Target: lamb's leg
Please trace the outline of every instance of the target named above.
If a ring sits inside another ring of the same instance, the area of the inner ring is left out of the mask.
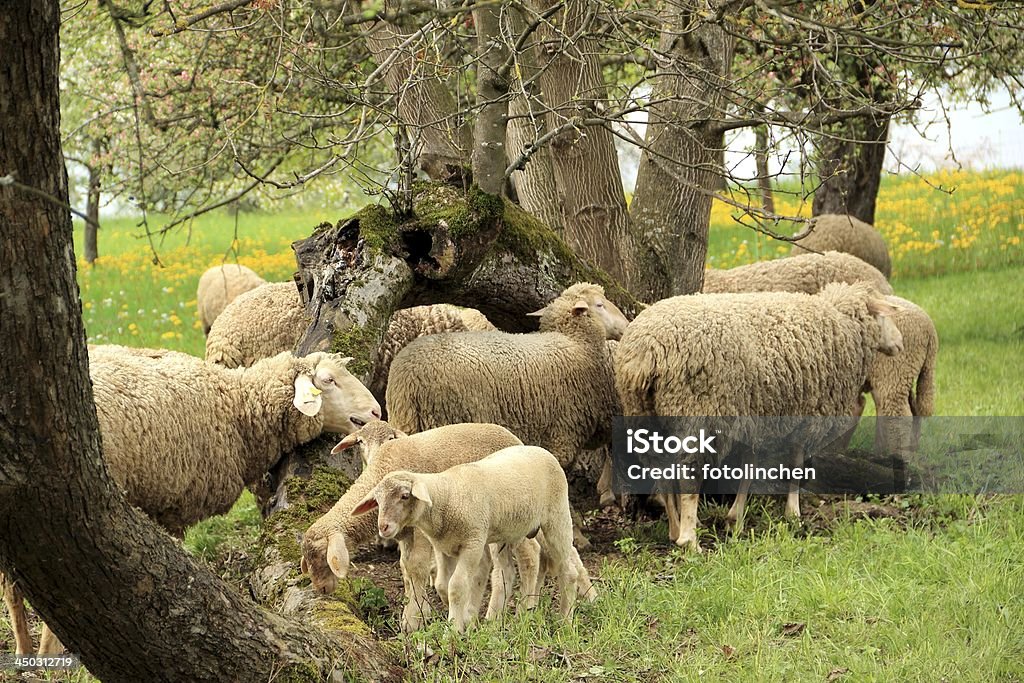
[[[678,507],[679,533],[675,541],[678,546],[691,548],[699,552],[700,548],[697,539],[696,531],[697,521],[697,511],[699,500],[699,493],[689,493],[685,494],[668,494],[676,499],[676,503]]]
[[[749,479],[743,479],[740,483],[732,505],[729,510],[726,516],[727,525],[735,534],[742,530],[745,507],[751,482]]]
[[[38,655],[55,655],[63,652],[64,648],[59,640],[46,624],[42,625],[40,645]]]
[[[668,536],[670,541],[675,541],[678,537],[680,532],[679,523],[678,495],[673,493],[663,493],[661,494],[655,494],[661,499],[666,511],[668,522]]]
[[[612,468],[612,461],[610,455],[606,454],[597,484],[597,492],[599,496],[599,506],[605,507],[613,505],[616,501],[615,496],[612,490],[612,481],[613,477]]]
[[[792,519],[800,519],[799,490],[800,488],[798,480],[794,480],[789,483],[789,490],[785,510],[785,517]],[[804,451],[802,445],[795,445],[793,455],[793,468],[799,468],[803,466],[804,458]]]
[[[484,593],[486,589],[492,566],[492,556],[485,547],[480,563],[474,576],[471,586],[470,599],[468,608],[469,616],[469,621],[475,621],[479,615]]]
[[[544,536],[541,545],[542,551],[549,556],[559,585],[559,611],[562,616],[567,619],[571,617],[577,596],[577,583],[578,575],[577,566],[573,559],[574,549],[572,543],[572,536],[571,517],[567,514],[564,519],[542,527]]]
[[[516,572],[512,557],[512,548],[507,544],[489,544],[488,549],[492,563],[492,568],[490,580],[491,586],[491,593],[485,618],[489,620],[495,619],[504,612],[513,589],[516,576]]]
[[[9,616],[9,620],[14,633],[16,654],[21,655],[30,655],[33,651],[33,643],[31,633],[29,629],[24,597],[19,588],[3,574],[2,579],[4,591],[4,598]]]
[[[400,564],[407,603],[403,611],[401,627],[404,632],[410,632],[419,629],[430,615],[431,610],[428,594],[430,583],[430,560],[431,546],[427,538],[417,531],[408,530],[397,539],[400,552]]]
[[[455,558],[445,554],[435,549],[434,556],[435,566],[434,587],[444,607],[449,608],[450,604],[449,589],[449,585],[455,566]]]
[[[448,586],[449,610],[449,619],[457,632],[464,632],[472,620],[472,595],[474,588],[474,583],[486,550],[486,545],[482,543],[475,545],[464,545],[459,553]]]
[[[543,582],[544,577],[541,571],[541,551],[539,542],[536,538],[523,540],[513,550],[520,577],[521,592],[522,598],[517,607],[517,611],[521,609],[535,609],[538,603],[540,586]]]

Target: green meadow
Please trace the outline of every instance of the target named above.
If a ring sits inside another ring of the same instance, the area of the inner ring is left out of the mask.
[[[718,523],[725,512],[710,503],[700,516],[712,522],[703,532],[711,547],[702,554],[683,554],[667,543],[664,521],[617,526],[598,554],[585,555],[602,595],[595,603],[581,606],[572,624],[559,624],[547,609],[484,625],[464,638],[453,637],[442,621],[407,639],[406,660],[416,680],[586,681],[1024,681],[1024,497],[905,496],[882,500],[811,503],[802,525],[785,524],[775,500],[754,503],[743,535],[730,538]],[[915,178],[884,178],[876,222],[889,241],[894,260],[894,289],[930,312],[939,331],[937,415],[1024,415],[1024,174],[1019,172],[961,173]],[[322,221],[338,221],[347,209],[330,210],[210,215],[150,243],[134,219],[106,220],[99,236],[100,260],[93,266],[78,262],[84,316],[90,342],[173,348],[202,356],[204,342],[195,311],[195,287],[199,274],[213,264],[238,261],[272,280],[286,279],[295,268],[289,245]],[[229,515],[202,523],[188,532],[186,547],[214,563],[246,550],[255,537],[260,517],[247,493]],[[737,224],[724,204],[714,208],[708,262],[718,268],[778,256],[789,249]],[[392,636],[396,607],[378,602],[369,611],[385,636]],[[776,197],[781,213],[809,215],[809,204],[792,192]]]

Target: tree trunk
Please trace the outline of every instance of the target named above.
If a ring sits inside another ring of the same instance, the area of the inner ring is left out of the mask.
[[[768,130],[766,125],[762,125],[755,128],[755,147],[754,152],[758,186],[762,207],[766,213],[771,214],[775,213],[772,183],[768,162]]]
[[[543,42],[540,49],[539,80],[548,111],[546,124],[549,131],[561,130],[550,142],[552,164],[556,181],[564,200],[561,207],[565,241],[575,253],[632,289],[632,244],[629,219],[613,137],[609,129],[601,125],[587,125],[587,121],[599,120],[607,102],[597,46],[585,36],[584,27],[594,19],[593,7],[582,0],[572,0],[536,32]],[[537,0],[537,12],[544,12],[554,4],[551,0]],[[549,26],[559,26],[556,34]]]
[[[636,295],[651,300],[699,291],[702,287],[712,198],[708,195],[723,172],[720,159],[725,137],[716,124],[724,118],[724,94],[733,54],[733,39],[717,24],[701,23],[702,19],[668,2],[660,12],[663,26],[658,49],[670,63],[659,68],[654,80],[645,150],[640,163],[635,195],[631,207],[635,238],[650,249],[640,267],[645,278]]]
[[[501,17],[501,6],[487,5],[472,11],[477,34],[478,51],[477,86],[477,102],[479,112],[475,128],[472,162],[474,182],[487,194],[502,195],[505,184],[505,172],[507,160],[506,145],[509,81],[508,75],[503,71],[503,66],[510,54],[502,36]]]
[[[101,195],[101,177],[98,166],[88,166],[88,185],[86,215],[88,219],[84,226],[83,249],[85,260],[90,264],[94,264],[98,256],[97,234],[99,226],[99,207]]]
[[[873,226],[875,219],[875,210],[887,145],[890,116],[879,114],[874,116],[848,120],[842,127],[838,126],[833,136],[820,138],[816,150],[819,185],[815,192],[811,212],[815,216],[826,214],[849,214]]]
[[[117,681],[254,681],[293,680],[300,675],[322,681],[349,675],[379,679],[399,679],[390,656],[367,637],[341,632],[326,634],[301,621],[286,619],[258,608],[185,553],[177,542],[123,500],[104,467],[87,366],[86,342],[76,281],[69,215],[67,185],[59,139],[58,68],[59,3],[20,1],[4,4],[0,20],[0,92],[19,94],[5,99],[6,110],[0,120],[0,168],[15,175],[18,182],[51,195],[53,202],[11,186],[0,188],[0,332],[4,358],[0,373],[0,568],[17,583],[48,624],[94,675],[109,683]]]

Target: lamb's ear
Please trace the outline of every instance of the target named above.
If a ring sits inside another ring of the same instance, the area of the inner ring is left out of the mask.
[[[432,507],[432,501],[428,491],[424,482],[418,479],[413,481],[411,492],[412,496],[417,499],[426,503],[428,507]]]
[[[572,316],[578,316],[588,311],[589,311],[589,306],[585,299],[580,299],[573,305],[572,312]]]
[[[352,511],[350,516],[359,516],[367,513],[379,507],[376,498],[377,490],[375,487]]]
[[[343,535],[339,533],[333,533],[330,538],[327,550],[327,562],[333,574],[338,578],[346,578],[349,560],[347,548],[345,544]]]
[[[544,315],[548,309],[548,305],[538,310],[525,315],[533,317],[540,317]]]
[[[394,438],[404,438],[408,436],[409,435],[400,430],[394,429],[395,434]]]
[[[300,571],[304,574],[308,574],[308,565],[306,561],[305,556],[300,557]]]
[[[349,448],[354,446],[359,442],[359,438],[358,434],[354,433],[348,435],[332,448],[331,454],[337,454]]]
[[[318,414],[322,406],[322,391],[314,385],[310,376],[303,373],[296,376],[294,383],[295,392],[293,400],[293,405],[303,414],[312,417]]]

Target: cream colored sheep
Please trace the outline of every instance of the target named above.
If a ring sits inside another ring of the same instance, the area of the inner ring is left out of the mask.
[[[331,455],[338,454],[348,449],[359,446],[360,456],[365,469],[376,456],[381,446],[391,440],[409,436],[403,432],[394,428],[387,422],[383,420],[376,420],[367,424],[360,429],[346,436],[332,448]],[[412,444],[407,444],[407,448],[415,447]]]
[[[396,355],[411,342],[419,337],[446,332],[473,331],[492,331],[496,329],[481,312],[468,308],[460,308],[447,304],[434,304],[398,310],[393,314],[382,342],[378,350],[372,374],[367,385],[378,399],[382,399],[385,395],[391,363]]]
[[[380,416],[380,407],[369,391],[344,368],[349,359],[323,352],[297,358],[289,352],[258,362],[251,368],[230,370],[181,353],[139,349],[126,353],[124,347],[91,346],[89,351],[90,371],[107,469],[128,500],[176,536],[183,536],[186,527],[208,517],[229,511],[247,483],[257,480],[286,452],[319,436],[323,431],[347,433]]]
[[[454,424],[399,438],[386,440],[376,448],[368,465],[335,505],[309,527],[303,538],[301,570],[310,575],[314,589],[328,594],[336,589],[337,579],[347,577],[351,548],[372,538],[375,534],[371,518],[350,516],[351,511],[390,471],[408,469],[424,472],[440,472],[454,465],[476,460],[509,446],[521,444],[520,440],[505,428],[491,424]],[[404,630],[415,630],[430,613],[427,591],[430,581],[430,545],[421,538],[417,541],[415,534],[410,533],[399,538],[407,604],[403,611],[402,624]],[[384,426],[371,422],[364,430],[376,433]]]
[[[868,284],[833,283],[816,295],[776,292],[745,294],[702,294],[668,298],[645,309],[628,328],[615,353],[616,382],[625,415],[734,416],[848,416],[865,382],[876,351],[895,354],[902,348],[902,337],[887,315],[894,312],[893,306]],[[697,494],[669,496],[670,529],[678,545],[698,547],[695,533]],[[786,507],[787,515],[799,517],[799,489],[792,484]],[[743,488],[728,516],[735,523],[741,519],[746,496]],[[794,453],[795,466],[800,466],[802,454]]]
[[[571,616],[577,594],[578,571],[572,548],[573,527],[568,497],[568,484],[558,460],[546,450],[533,446],[514,446],[494,453],[478,461],[456,466],[440,473],[391,472],[352,511],[354,517],[378,509],[378,532],[382,538],[393,538],[409,527],[417,528],[429,539],[440,562],[437,570],[439,578],[450,577],[447,586],[449,617],[457,631],[462,632],[473,620],[479,609],[481,567],[487,567],[488,544],[517,544],[541,531],[544,537],[537,539],[552,562],[559,584],[561,615],[566,618]]]
[[[591,311],[604,327],[606,340],[619,340],[629,324],[628,320],[617,306],[605,297],[603,288],[598,285],[587,283],[578,283],[567,288],[555,301],[564,298],[574,297],[585,301]],[[541,318],[541,330],[557,329],[560,323],[552,320],[552,316],[556,317],[560,315],[562,309],[558,307],[552,308],[552,303],[543,308],[527,315]]]
[[[788,258],[763,261],[724,270],[713,269],[705,271],[703,293],[734,293],[768,291],[784,291],[814,294],[832,282],[852,283],[862,281],[870,283],[882,294],[892,294],[892,288],[883,274],[873,266],[854,256],[836,251],[828,251],[823,254],[805,253]]]
[[[887,278],[891,277],[891,260],[886,244],[880,233],[871,225],[852,216],[833,214],[826,214],[816,217],[813,228],[809,235],[793,243],[791,253],[794,255],[806,253],[809,249],[820,253],[831,250],[852,254],[878,269]]]
[[[604,298],[599,287],[583,284],[570,287],[540,312],[540,333],[467,332],[432,335],[415,340],[399,353],[392,365],[386,401],[390,421],[397,428],[408,433],[459,422],[492,422],[505,426],[525,441],[551,450],[568,467],[584,447],[596,447],[610,439],[611,419],[619,412],[610,358],[605,342],[606,327],[592,302]]]
[[[208,334],[213,323],[228,304],[241,294],[264,284],[265,280],[249,268],[238,264],[225,264],[210,268],[200,276],[197,288],[197,307],[204,334]]]
[[[279,353],[292,350],[305,332],[310,322],[295,284],[291,282],[279,283],[268,283],[240,295],[227,306],[211,327],[206,343],[206,360],[230,368],[247,367],[262,359],[271,357]]]

